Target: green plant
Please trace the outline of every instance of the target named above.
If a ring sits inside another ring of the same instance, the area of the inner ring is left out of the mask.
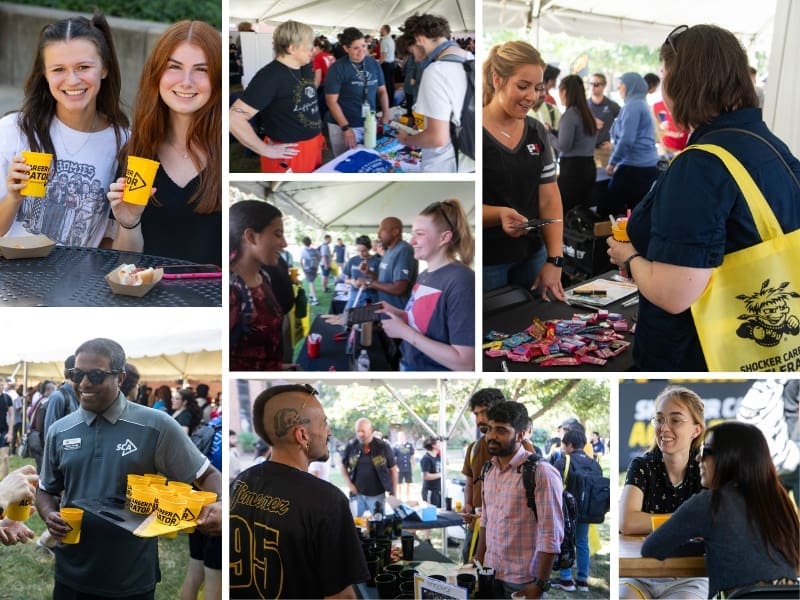
[[[107,16],[170,23],[186,19],[205,21],[216,28],[221,30],[221,6],[219,0],[170,0],[170,2],[155,2],[151,0],[17,0],[18,4],[32,5],[91,14],[96,8]]]

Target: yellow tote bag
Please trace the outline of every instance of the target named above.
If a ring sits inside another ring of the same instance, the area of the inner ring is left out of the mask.
[[[725,255],[722,264],[713,270],[710,280],[702,296],[690,307],[708,368],[712,371],[800,371],[800,251],[800,229],[785,235],[759,188],[742,164],[724,148],[710,144],[696,144],[685,149],[709,152],[720,158],[739,186],[747,203],[762,243]]]

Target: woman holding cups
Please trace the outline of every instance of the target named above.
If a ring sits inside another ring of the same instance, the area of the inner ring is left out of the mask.
[[[136,157],[158,160],[160,164],[155,174],[153,197],[147,206],[123,201],[124,177],[112,184],[108,196],[119,227],[113,247],[199,263],[220,265],[222,260],[221,137],[221,35],[209,25],[198,21],[179,21],[166,30],[154,47],[143,68],[135,106],[130,140],[123,150],[123,158]]]
[[[44,233],[62,245],[99,247],[104,238],[112,237],[108,219],[109,206],[102,190],[107,190],[117,168],[117,155],[127,138],[128,121],[119,104],[121,82],[120,69],[108,23],[101,14],[91,18],[74,17],[49,24],[41,30],[33,67],[25,83],[23,109],[0,119],[0,226],[0,235],[21,236]],[[48,197],[25,194],[32,171],[32,157],[23,158],[22,151],[46,153],[50,161]],[[89,185],[76,187],[74,198],[68,202],[56,183],[76,180]]]

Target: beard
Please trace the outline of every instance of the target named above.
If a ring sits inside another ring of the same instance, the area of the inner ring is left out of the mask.
[[[496,441],[487,442],[487,449],[490,456],[508,456],[514,454],[517,448],[517,443],[516,439],[512,439],[506,446]]]

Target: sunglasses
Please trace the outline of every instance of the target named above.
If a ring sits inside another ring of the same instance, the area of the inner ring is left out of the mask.
[[[601,87],[605,85],[605,83],[601,82],[590,82],[590,85],[593,87]]]
[[[702,460],[714,454],[713,449],[710,445],[703,444],[700,449],[699,457]]]
[[[690,28],[686,25],[682,25],[675,28],[666,38],[665,43],[669,45],[675,55],[677,54],[675,43],[678,37]]]
[[[444,202],[434,202],[427,207],[423,212],[425,214],[429,214],[433,212],[438,210],[446,222],[451,232],[455,234],[456,230],[452,222],[444,209]]]
[[[122,371],[117,370],[107,371],[99,369],[95,369],[88,371],[84,371],[80,369],[73,368],[68,370],[69,379],[76,384],[80,384],[86,375],[92,385],[100,385],[109,376],[118,374]]]

